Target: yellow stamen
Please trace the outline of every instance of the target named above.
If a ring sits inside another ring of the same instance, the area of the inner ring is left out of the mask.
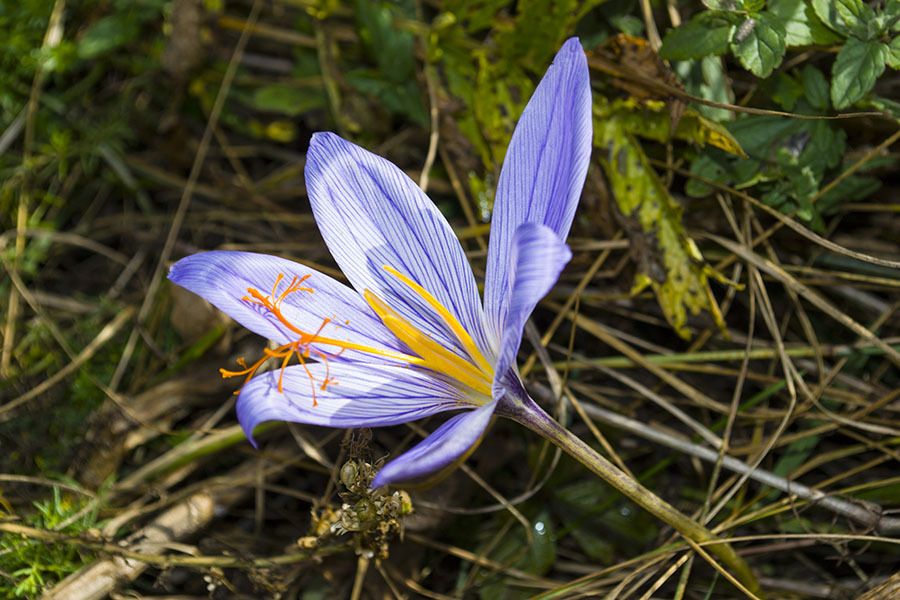
[[[482,372],[493,375],[493,368],[483,356],[466,330],[452,314],[430,293],[411,279],[389,266],[382,267],[389,273],[394,276],[414,291],[434,309],[454,334],[460,343]]]
[[[423,366],[449,376],[479,392],[491,395],[492,376],[478,369],[471,363],[461,358],[430,338],[411,324],[370,291],[366,290],[363,295],[388,328],[402,341],[424,360]]]

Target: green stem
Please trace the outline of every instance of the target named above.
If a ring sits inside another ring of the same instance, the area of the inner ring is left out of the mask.
[[[526,395],[511,402],[502,402],[497,413],[518,422],[557,445],[631,500],[658,518],[671,526],[683,536],[699,544],[714,542],[704,548],[717,557],[733,572],[737,579],[753,593],[759,595],[760,589],[759,584],[746,562],[731,547],[702,525],[682,513],[623,472],[579,438],[563,427]]]

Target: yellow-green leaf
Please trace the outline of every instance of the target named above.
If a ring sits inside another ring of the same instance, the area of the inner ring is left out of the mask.
[[[673,135],[670,136],[671,117],[666,102],[658,100],[649,100],[639,101],[633,98],[627,98],[603,105],[602,101],[595,102],[594,117],[600,120],[614,119],[622,125],[627,132],[646,138],[665,143],[670,137],[703,145],[711,145],[743,158],[748,157],[737,141],[725,127],[704,117],[690,107],[686,108]]]
[[[603,149],[594,156],[599,156],[618,207],[623,217],[622,222],[631,241],[631,253],[639,268],[632,291],[636,293],[649,286],[653,288],[667,321],[681,337],[688,339],[690,335],[687,325],[688,312],[696,315],[702,310],[707,310],[724,333],[725,323],[707,282],[709,277],[728,283],[725,279],[706,264],[695,243],[687,234],[682,223],[682,208],[673,201],[649,164],[638,142],[623,119],[611,114],[607,119],[595,120],[595,145]]]

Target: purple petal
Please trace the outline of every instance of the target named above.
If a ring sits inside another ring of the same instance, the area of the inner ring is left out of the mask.
[[[248,288],[256,289],[263,295],[271,296],[278,276],[283,275],[274,294],[280,295],[295,278],[309,277],[299,285],[312,291],[300,290],[287,294],[279,308],[287,321],[297,329],[312,334],[319,332],[319,337],[355,343],[375,349],[395,352],[404,350],[394,336],[354,290],[305,265],[269,255],[227,251],[214,251],[197,254],[181,259],[171,267],[168,277],[173,282],[201,296],[247,328],[279,344],[295,342],[301,336],[288,327],[269,310],[244,298],[249,297]],[[383,357],[353,350],[346,350],[339,354],[339,360],[358,360],[382,362]],[[334,354],[340,352],[339,346],[315,345],[323,352]]]
[[[419,419],[440,412],[479,405],[476,400],[465,395],[461,390],[436,378],[425,372],[385,364],[313,363],[305,366],[295,365],[261,374],[253,378],[241,389],[237,402],[238,419],[251,443],[253,429],[262,422],[277,420],[341,428],[387,426]],[[283,392],[278,390],[281,377]]]
[[[483,311],[475,280],[466,256],[450,225],[430,199],[395,165],[331,133],[315,133],[311,141],[306,166],[306,182],[311,205],[322,235],[334,258],[350,282],[360,292],[371,290],[415,326],[462,356],[466,355],[444,322],[421,298],[383,268],[388,265],[411,279],[435,297],[468,331],[481,351],[490,357],[494,350],[485,337]]]
[[[372,483],[373,488],[385,486],[397,481],[405,481],[421,477],[435,472],[449,465],[462,456],[477,442],[489,423],[497,403],[492,401],[472,411],[452,417],[416,446],[384,466],[376,475]]]
[[[515,356],[518,351],[525,323],[536,305],[549,291],[557,281],[562,270],[572,257],[572,253],[566,244],[557,237],[556,232],[546,226],[532,223],[527,223],[520,226],[514,234],[509,262],[511,275],[506,303],[506,321],[503,326],[502,343],[495,372],[502,375],[515,361]]]
[[[489,333],[499,337],[505,322],[505,301],[508,285],[509,254],[514,233],[521,224],[528,222],[543,224],[553,230],[562,241],[567,237],[587,171],[592,142],[591,97],[589,76],[585,54],[577,38],[571,38],[562,47],[529,101],[514,131],[501,173],[494,205],[485,284],[485,310]]]

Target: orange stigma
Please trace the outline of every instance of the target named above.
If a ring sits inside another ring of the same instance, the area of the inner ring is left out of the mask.
[[[243,357],[237,360],[241,370],[233,371],[221,368],[220,372],[224,378],[246,375],[242,388],[269,358],[281,358],[281,371],[278,382],[278,391],[283,394],[283,379],[284,369],[288,366],[291,356],[296,355],[310,380],[313,406],[317,406],[316,389],[325,391],[329,385],[337,385],[335,378],[330,376],[329,359],[336,357],[348,349],[369,353],[404,362],[417,364],[420,359],[403,354],[321,336],[323,329],[334,320],[325,317],[315,334],[305,331],[293,324],[283,313],[281,307],[286,298],[293,293],[303,291],[312,294],[314,289],[302,285],[311,275],[300,277],[294,276],[290,284],[279,294],[278,287],[285,275],[281,273],[276,278],[270,295],[264,295],[255,288],[247,288],[248,296],[243,296],[242,301],[261,306],[277,318],[279,322],[292,333],[297,335],[297,339],[274,349],[264,348],[264,356],[248,367]],[[311,356],[325,364],[325,375],[321,383],[317,384],[306,362]],[[337,352],[325,352],[312,344],[339,347]],[[344,320],[345,324],[349,324],[349,320]]]
[[[242,370],[235,371],[219,369],[223,377],[246,376],[243,387],[269,358],[281,359],[281,371],[278,381],[278,392],[283,393],[283,376],[292,356],[296,356],[310,380],[313,407],[317,405],[316,393],[338,383],[330,374],[329,359],[338,357],[346,350],[362,353],[402,365],[420,367],[442,375],[478,393],[474,398],[491,398],[494,367],[484,356],[472,338],[455,316],[429,292],[412,279],[389,266],[383,268],[402,285],[419,297],[452,333],[456,348],[462,350],[462,355],[450,347],[446,347],[419,329],[368,288],[363,294],[366,301],[388,330],[412,352],[406,353],[327,337],[322,333],[329,324],[336,328],[351,323],[336,316],[325,318],[315,332],[306,331],[289,320],[282,310],[282,305],[291,294],[301,292],[314,293],[313,288],[303,285],[311,276],[296,277],[279,293],[279,286],[285,277],[281,272],[277,277],[270,293],[265,295],[254,288],[247,288],[247,294],[241,300],[261,307],[274,316],[287,333],[288,338],[296,336],[294,340],[273,349],[264,349],[264,356],[248,367],[243,357],[237,361]],[[325,364],[325,373],[321,381],[316,381],[307,363],[310,358]],[[323,349],[337,348],[337,352]]]

